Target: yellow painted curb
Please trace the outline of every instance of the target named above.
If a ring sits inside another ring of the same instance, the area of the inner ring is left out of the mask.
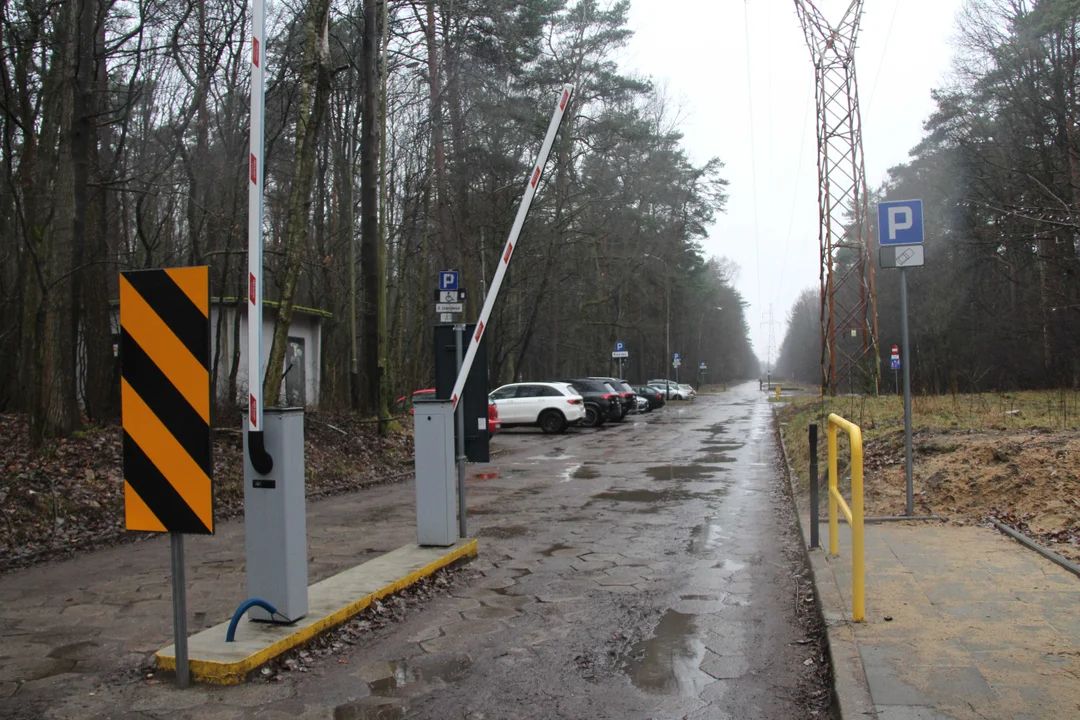
[[[242,683],[249,673],[274,658],[304,644],[323,632],[343,623],[369,607],[376,601],[400,591],[443,568],[465,558],[475,558],[478,554],[478,541],[473,539],[434,561],[398,580],[375,591],[255,653],[235,662],[219,662],[189,658],[190,675],[193,680],[216,685],[232,685]],[[176,666],[175,655],[167,655],[159,651],[155,656],[157,668],[161,670],[175,671]]]

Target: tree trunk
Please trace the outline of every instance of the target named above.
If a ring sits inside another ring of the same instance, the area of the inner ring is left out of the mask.
[[[269,358],[264,379],[264,401],[267,406],[277,405],[282,383],[282,370],[295,298],[297,282],[301,268],[311,206],[311,194],[317,147],[316,140],[326,109],[332,81],[330,63],[329,36],[329,0],[309,0],[300,89],[300,100],[296,131],[294,170],[289,193],[288,217],[284,240],[283,278]]]
[[[384,368],[380,345],[385,345],[385,255],[380,249],[379,220],[378,168],[380,155],[380,127],[378,119],[380,81],[378,72],[380,3],[375,0],[363,0],[363,44],[361,78],[362,87],[360,160],[361,172],[361,262],[363,271],[364,317],[364,336],[363,353],[366,384],[362,407],[366,415],[381,417],[388,415],[382,390]]]

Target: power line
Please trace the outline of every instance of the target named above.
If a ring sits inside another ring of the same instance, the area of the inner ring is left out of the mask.
[[[890,21],[886,37],[872,87],[869,101],[867,105],[868,114],[872,106],[878,82],[884,62],[895,21],[900,4],[900,0],[895,0],[894,9]]]

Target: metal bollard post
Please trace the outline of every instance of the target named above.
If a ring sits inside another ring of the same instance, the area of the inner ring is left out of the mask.
[[[810,467],[810,549],[820,548],[819,537],[819,511],[818,488],[818,457],[817,424],[811,423],[809,427]]]

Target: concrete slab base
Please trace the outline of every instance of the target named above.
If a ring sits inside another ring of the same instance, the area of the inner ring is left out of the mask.
[[[193,680],[211,684],[225,685],[242,683],[250,672],[276,657],[307,642],[319,634],[350,619],[378,600],[401,590],[455,562],[478,555],[478,544],[476,539],[461,539],[455,545],[445,548],[407,545],[309,586],[309,614],[292,625],[283,625],[242,620],[237,629],[235,642],[225,642],[228,620],[188,638],[188,648],[190,673]],[[175,647],[170,645],[156,653],[157,668],[175,672]]]

